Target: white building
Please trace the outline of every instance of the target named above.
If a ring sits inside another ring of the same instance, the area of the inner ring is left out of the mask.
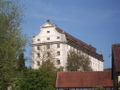
[[[51,57],[53,61],[54,59],[54,62],[55,66],[59,68],[60,66],[64,67],[64,71],[66,66],[67,60],[67,54],[70,49],[74,48],[79,47],[81,51],[87,55],[88,55],[88,58],[89,56],[91,62],[91,66],[94,71],[103,71],[103,58],[101,54],[97,54],[96,51],[96,49],[89,45],[88,45],[80,40],[79,40],[71,35],[67,33],[63,30],[59,28],[54,24],[52,24],[48,19],[45,24],[43,24],[40,28],[40,33],[38,35],[34,36],[33,35],[32,50],[32,68],[34,69],[38,69],[40,67],[42,60],[46,60],[46,58],[48,55],[50,59]]]

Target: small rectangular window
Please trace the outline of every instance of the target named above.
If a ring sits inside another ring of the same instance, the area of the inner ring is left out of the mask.
[[[57,35],[57,39],[60,39],[59,35],[58,37]]]
[[[40,66],[40,61],[37,61],[37,65]]]
[[[37,41],[40,41],[40,39],[37,39]]]
[[[57,60],[57,65],[60,65],[60,60]]]
[[[47,52],[47,56],[50,57],[50,52]]]
[[[60,51],[57,51],[57,55],[60,56]]]
[[[57,44],[57,48],[60,48],[60,44]]]
[[[50,31],[47,31],[47,33],[50,33]]]
[[[47,45],[47,49],[50,49],[50,45]]]
[[[38,45],[37,50],[40,50],[40,47]]]
[[[37,53],[37,56],[40,57],[40,53]]]
[[[47,39],[48,40],[50,40],[49,36]]]

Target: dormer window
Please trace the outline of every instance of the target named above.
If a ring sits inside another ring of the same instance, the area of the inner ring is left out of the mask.
[[[50,31],[47,31],[47,33],[50,33]]]
[[[40,41],[40,39],[37,39],[37,41]]]
[[[48,40],[50,40],[49,36],[47,39]]]

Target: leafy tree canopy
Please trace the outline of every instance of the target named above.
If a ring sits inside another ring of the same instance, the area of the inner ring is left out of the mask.
[[[85,55],[79,51],[70,50],[68,54],[67,63],[67,67],[66,67],[68,71],[92,71],[91,67],[90,66],[90,59]]]
[[[13,82],[17,75],[16,76],[17,72],[16,71],[18,67],[18,61],[20,53],[22,53],[26,50],[24,48],[26,44],[27,38],[26,40],[26,36],[21,33],[21,25],[23,17],[21,9],[22,9],[19,5],[19,4],[18,0],[14,1],[16,0],[0,0],[0,89],[6,90],[8,86],[13,84]]]
[[[51,75],[51,73],[46,70],[42,69],[35,70],[31,69],[30,69],[26,72],[25,72],[24,76],[20,78],[20,81],[19,79],[15,87],[17,90],[55,90],[55,83],[56,77],[53,77],[53,75]]]
[[[37,69],[26,69],[26,71],[22,73],[21,74],[18,79],[17,79],[14,87],[13,90],[15,89],[16,90],[16,89],[19,90],[55,90],[56,78],[57,74],[57,70],[53,63],[54,62],[49,61],[51,60],[47,60],[43,62],[40,68],[36,70]]]
[[[106,90],[102,87],[96,87],[93,89],[98,90]]]

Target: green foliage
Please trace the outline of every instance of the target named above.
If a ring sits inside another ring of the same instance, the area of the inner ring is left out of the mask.
[[[68,54],[67,63],[67,67],[66,67],[68,71],[92,71],[91,67],[90,66],[90,62],[89,58],[85,55],[81,54],[81,52],[76,52],[72,50],[70,50]]]
[[[64,68],[65,67],[60,66],[60,69],[59,67],[57,71],[59,72],[63,72]]]
[[[47,61],[42,61],[41,67],[39,68],[49,71],[56,72],[57,70],[55,66],[54,67],[54,63],[49,60],[45,60]]]
[[[94,90],[106,90],[102,87],[95,87]]]
[[[55,90],[56,79],[57,71],[57,70],[54,65],[50,60],[46,60],[48,61],[44,61],[41,66],[38,70],[31,69],[27,69],[25,72],[21,72],[18,79],[16,80],[14,88],[12,90],[16,89],[19,90]]]
[[[20,9],[17,3],[14,2],[16,1],[10,0],[0,0],[0,89],[6,90],[8,86],[12,86],[14,83],[14,81],[17,77],[17,73],[18,63],[17,65],[18,61],[18,58],[21,52],[22,53],[23,53],[25,49],[24,48],[26,44],[26,38],[25,38],[26,36],[21,33],[21,27],[22,17]]]
[[[17,90],[56,90],[54,89],[55,85],[55,78],[57,77],[52,77],[52,75],[51,75],[49,70],[49,72],[46,70],[42,69],[34,70],[30,69],[26,72],[25,72],[24,76],[20,78],[20,81],[19,79],[15,87]]]
[[[49,60],[45,60],[47,61],[43,61],[41,66],[40,69],[47,71],[49,73],[49,77],[52,79],[54,84],[56,83],[57,69],[54,64],[54,63]]]
[[[25,65],[25,61],[24,54],[22,52],[19,56],[18,65],[18,70],[20,71],[24,71],[26,69]]]

